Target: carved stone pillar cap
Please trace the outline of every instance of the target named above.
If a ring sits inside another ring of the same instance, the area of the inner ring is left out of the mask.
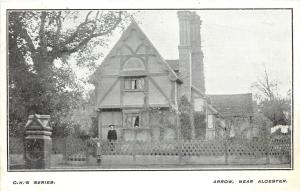
[[[49,122],[50,120],[50,115],[43,115],[33,114],[35,115],[30,115],[28,116],[28,120],[25,127],[27,131],[28,130],[43,130],[50,131],[53,129],[50,126]]]

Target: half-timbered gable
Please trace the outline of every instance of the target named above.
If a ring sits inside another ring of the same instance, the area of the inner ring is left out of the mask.
[[[177,85],[180,81],[177,75],[169,65],[162,57],[134,20],[124,32],[121,37],[104,60],[101,65],[91,78],[92,82],[95,84],[96,98],[96,107],[99,111],[98,121],[102,136],[106,134],[109,125],[116,125],[120,134],[122,134],[122,138],[129,140],[140,136],[144,139],[150,136],[146,131],[139,134],[130,130],[130,128],[149,129],[147,114],[141,112],[146,107],[167,108],[176,104],[177,94]]]
[[[160,106],[167,107],[175,103],[175,89],[178,78],[176,74],[158,52],[136,23],[133,21],[131,24],[123,34],[120,39],[105,59],[99,68],[92,77],[93,81],[96,85],[97,102],[96,105],[99,108],[105,108],[118,107],[122,108],[131,107],[141,107],[145,104],[151,106]]]

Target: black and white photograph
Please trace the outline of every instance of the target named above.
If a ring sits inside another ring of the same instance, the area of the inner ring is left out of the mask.
[[[7,171],[122,171],[126,170],[139,171],[173,171],[248,170],[293,169],[293,13],[291,8],[231,9],[198,9],[7,9]]]

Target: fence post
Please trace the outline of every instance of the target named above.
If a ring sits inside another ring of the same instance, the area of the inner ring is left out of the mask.
[[[180,140],[178,141],[177,141],[178,155],[178,160],[179,166],[182,162],[182,141]]]
[[[228,144],[229,140],[229,136],[231,128],[231,121],[228,121],[226,126],[228,127],[225,127],[225,145],[224,143],[225,149],[224,153],[225,155],[225,163],[227,166],[228,162],[228,146],[229,146]]]
[[[266,154],[266,164],[269,164],[270,162],[270,158],[269,154],[270,150],[270,146],[271,132],[270,133],[271,129],[272,128],[268,128],[266,125],[265,128],[265,136],[266,134],[265,138],[265,142]]]
[[[270,140],[271,139],[267,138],[266,143],[266,164],[270,164],[270,154],[269,156],[270,148]]]
[[[67,162],[67,146],[66,137],[64,137],[63,141],[64,145],[63,158],[64,164],[68,163]]]
[[[134,130],[134,134],[133,149],[133,163],[136,164],[136,156],[137,150],[136,152],[137,147],[136,143],[137,145],[137,130]]]
[[[226,136],[225,141],[225,163],[227,166],[228,162],[228,140]]]
[[[176,114],[176,119],[177,135],[177,148],[178,160],[179,166],[182,162],[182,138],[181,129],[180,116],[179,118],[180,113],[177,109]]]

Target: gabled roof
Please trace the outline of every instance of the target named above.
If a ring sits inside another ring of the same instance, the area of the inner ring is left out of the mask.
[[[139,26],[135,21],[133,18],[131,23],[122,34],[121,36],[117,42],[110,51],[104,59],[101,64],[93,74],[91,75],[90,80],[91,82],[95,82],[95,75],[101,71],[101,65],[106,62],[107,59],[112,56],[112,55],[116,50],[118,46],[119,43],[126,39],[129,34],[133,27],[134,28],[142,35],[145,40],[153,49],[157,56],[161,59],[163,64],[166,66],[173,78],[175,78],[175,80],[181,81],[180,79],[174,71],[173,69],[160,54],[152,43]]]
[[[236,94],[216,95],[206,95],[210,102],[218,111],[221,115],[229,117],[246,117],[253,116],[253,105],[252,96],[251,92],[246,94]]]

